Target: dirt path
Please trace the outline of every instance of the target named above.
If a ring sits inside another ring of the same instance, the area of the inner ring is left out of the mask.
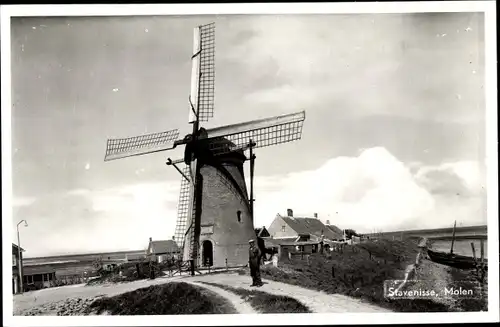
[[[191,280],[184,280],[182,281],[196,286],[207,289],[225,298],[231,302],[238,312],[240,314],[253,314],[257,313],[247,302],[237,295],[222,289],[221,288],[195,282]]]
[[[298,286],[267,280],[263,280],[265,284],[257,290],[272,294],[288,296],[296,299],[309,308],[315,313],[343,313],[366,312],[392,312],[389,310],[378,307],[344,295],[330,294],[307,289]],[[250,287],[251,281],[249,277],[236,274],[218,274],[214,275],[206,275],[190,277],[182,280],[186,282],[195,282],[197,285],[208,288],[210,285],[200,284],[196,283],[198,281],[211,282],[239,288],[243,288],[247,290],[253,290],[257,288]],[[232,301],[236,306],[237,304]]]
[[[248,290],[252,290],[250,277],[231,273],[221,274],[190,276],[178,276],[170,278],[163,277],[152,280],[143,280],[119,284],[109,284],[92,286],[78,285],[46,289],[27,293],[14,296],[14,314],[18,315],[22,312],[31,308],[44,306],[48,310],[54,306],[49,304],[73,298],[90,299],[100,296],[113,296],[132,291],[144,287],[178,281],[187,282],[205,288],[218,294],[229,300],[240,313],[252,314],[257,312],[239,296],[217,287],[199,283],[197,282],[211,282]],[[330,294],[307,289],[297,286],[263,279],[265,285],[257,289],[271,294],[288,296],[296,299],[316,313],[389,312],[389,310],[342,295]],[[49,311],[44,314],[51,314]]]

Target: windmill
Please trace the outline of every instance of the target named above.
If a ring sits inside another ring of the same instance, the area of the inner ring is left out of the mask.
[[[305,119],[305,111],[208,129],[199,126],[201,121],[205,122],[213,117],[214,109],[215,63],[215,25],[212,23],[194,28],[194,48],[192,58],[192,69],[191,90],[189,98],[189,123],[193,125],[192,133],[178,140],[179,133],[177,129],[169,131],[107,141],[105,161],[169,150],[185,144],[184,158],[177,160],[168,159],[167,164],[173,166],[182,176],[175,239],[182,248],[184,261],[190,261],[192,275],[200,264],[217,267],[244,265],[248,262],[247,248],[249,239],[255,238],[253,222],[253,181],[255,156],[253,149],[290,142],[301,138],[302,126]],[[250,195],[248,195],[244,176],[243,163],[250,160]],[[244,154],[247,149],[250,153],[248,159]],[[202,257],[200,258],[200,248],[202,248]]]

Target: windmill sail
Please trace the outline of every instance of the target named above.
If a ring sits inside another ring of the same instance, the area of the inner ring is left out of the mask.
[[[189,186],[189,199],[187,219],[187,227],[185,232],[184,245],[184,260],[197,259],[198,255],[198,242],[196,232],[196,208],[197,203],[196,202],[197,194],[195,194],[196,186],[195,188],[195,184],[201,182],[196,179],[197,164],[197,160],[194,159],[188,168],[190,178],[191,182]],[[199,189],[202,187],[199,185]]]
[[[198,114],[198,121],[208,121],[208,119],[213,117],[214,109],[215,68],[215,23],[204,25],[194,29],[194,37],[192,63],[192,67],[189,123],[195,122]]]
[[[178,212],[176,225],[175,232],[175,240],[179,247],[183,247],[188,218],[189,209],[190,191],[190,181],[183,177],[182,176],[178,206],[177,210]],[[189,176],[189,166],[184,166],[183,172],[185,176]]]
[[[174,148],[174,141],[179,137],[179,130],[173,130],[157,133],[146,134],[144,135],[126,138],[116,139],[109,139],[107,142],[105,161],[113,160],[133,156],[141,155],[170,149]]]
[[[303,123],[305,119],[305,111],[283,115],[270,118],[261,119],[243,123],[224,126],[207,130],[208,141],[215,139],[227,140],[232,143],[231,147],[227,147],[227,142],[209,142],[210,148],[214,154],[219,154],[243,147],[249,144],[251,139],[255,144],[254,148],[264,147],[293,141],[301,138]]]

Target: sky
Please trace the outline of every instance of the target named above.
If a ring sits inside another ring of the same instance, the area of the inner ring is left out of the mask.
[[[416,14],[272,15],[12,18],[11,30],[12,97],[13,237],[17,222],[25,218],[29,226],[20,230],[27,257],[73,253],[144,249],[149,239],[170,239],[174,233],[181,176],[165,163],[167,158],[181,159],[182,149],[108,162],[104,162],[106,139],[179,129],[182,136],[191,131],[188,122],[193,26],[216,22],[216,81],[214,118],[201,125],[208,128],[303,110],[307,111],[301,140],[257,150],[255,174],[255,226],[269,226],[277,213],[284,214],[289,207],[299,216],[317,216],[342,228],[352,228],[362,232],[448,227],[456,220],[459,226],[486,224],[484,18],[482,13],[420,13]]]

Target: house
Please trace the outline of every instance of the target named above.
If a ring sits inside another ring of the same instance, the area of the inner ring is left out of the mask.
[[[331,238],[334,240],[339,240],[344,239],[344,235],[343,230],[338,227],[334,225],[331,225],[329,220],[326,220],[326,222],[325,226],[333,233],[335,237]]]
[[[272,238],[276,239],[291,238],[295,238],[297,242],[311,241],[316,242],[320,241],[323,235],[325,240],[333,240],[342,238],[342,233],[338,233],[339,228],[332,225],[326,225],[318,218],[317,214],[314,214],[314,218],[306,217],[294,217],[292,209],[287,209],[287,215],[285,216],[277,215],[269,227],[268,231]]]
[[[19,248],[16,244],[12,243],[12,272],[13,270],[12,279],[12,288],[13,294],[16,294],[20,292],[20,280],[19,265],[22,264],[22,252],[26,252],[23,248]]]
[[[154,257],[157,262],[160,263],[166,260],[175,256],[179,255],[181,251],[177,243],[173,239],[169,240],[153,241],[151,236],[149,240],[149,245],[146,254],[150,256]]]
[[[53,282],[56,280],[56,268],[51,265],[35,265],[31,266],[27,265],[23,265],[23,287],[25,291],[37,290],[39,289],[51,287]]]

